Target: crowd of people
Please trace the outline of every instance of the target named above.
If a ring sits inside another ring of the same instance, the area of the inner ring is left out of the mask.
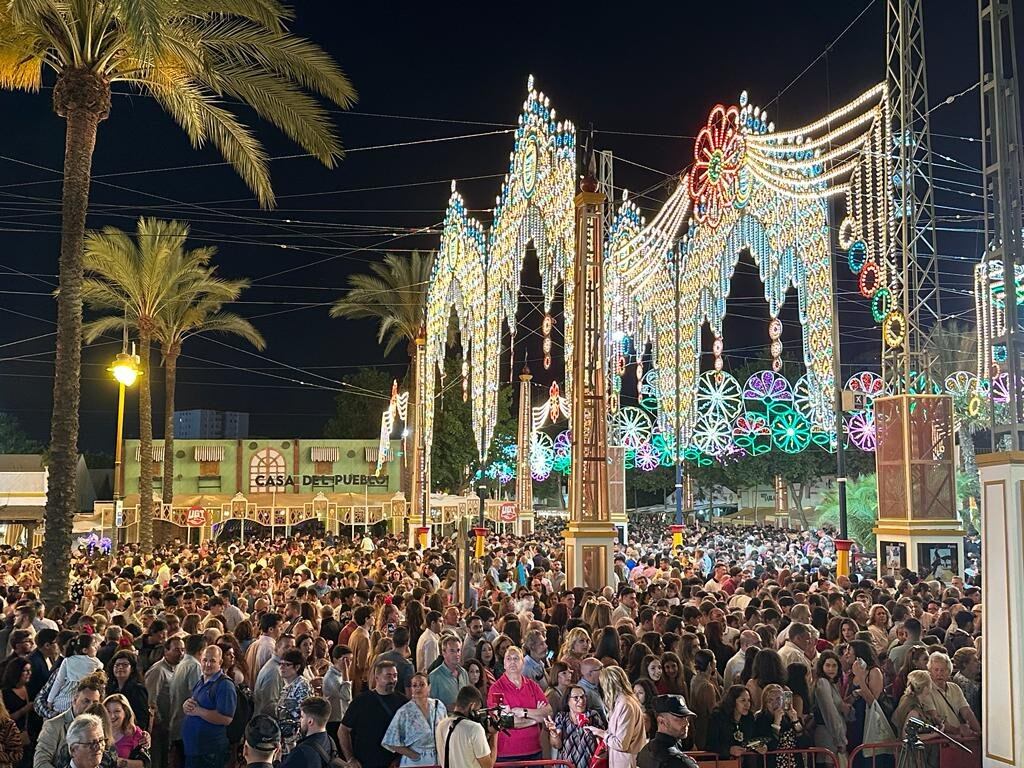
[[[281,762],[287,768],[492,767],[494,763],[556,758],[581,768],[686,767],[703,753],[770,768],[793,768],[812,759],[785,751],[817,746],[856,766],[892,761],[894,749],[874,749],[869,760],[859,746],[903,737],[907,724],[924,722],[960,739],[977,738],[981,713],[981,574],[945,583],[906,571],[880,578],[834,575],[834,537],[827,532],[715,526],[689,530],[678,548],[662,525],[636,519],[626,545],[616,545],[612,586],[567,588],[559,521],[542,524],[528,537],[492,534],[484,558],[471,562],[468,594],[459,586],[454,539],[419,553],[390,535],[351,542],[330,536],[183,545],[180,541],[145,556],[128,546],[116,554],[80,550],[73,561],[70,598],[60,605],[42,606],[38,594],[42,565],[34,554],[0,549],[0,766],[44,768],[225,768]]]

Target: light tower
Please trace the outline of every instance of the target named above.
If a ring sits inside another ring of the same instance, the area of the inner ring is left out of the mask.
[[[516,478],[517,529],[523,536],[532,532],[533,510],[533,480],[531,470],[531,458],[532,414],[531,390],[532,374],[526,361],[519,376],[520,385],[517,433]]]
[[[604,309],[603,290],[604,209],[606,201],[592,172],[586,176],[576,197],[576,252],[573,273],[575,291],[574,322],[577,338],[571,363],[573,372],[572,403],[572,433],[568,528],[565,532],[567,589],[577,586],[598,590],[612,583],[613,554],[617,531],[611,519],[609,492],[609,464],[606,414]]]
[[[882,375],[892,395],[874,399],[873,409],[877,435],[876,462],[879,497],[878,521],[875,527],[876,552],[897,551],[903,553],[901,566],[913,570],[933,564],[938,552],[949,553],[949,572],[962,573],[963,530],[956,511],[952,402],[950,396],[930,394],[925,382],[930,368],[926,339],[941,320],[932,182],[933,174],[927,89],[923,10],[923,0],[887,0],[886,68],[892,141],[892,214],[889,220],[887,264],[890,290],[907,326],[901,344],[882,343]],[[893,336],[892,328],[882,335]]]

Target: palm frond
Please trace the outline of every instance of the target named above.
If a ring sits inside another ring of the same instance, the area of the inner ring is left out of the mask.
[[[202,108],[205,128],[213,143],[228,163],[232,166],[256,197],[262,208],[273,208],[276,202],[270,179],[268,159],[263,147],[250,130],[229,112],[205,100],[198,105]]]
[[[123,317],[115,315],[108,315],[84,322],[82,331],[84,339],[86,343],[91,343],[104,336],[120,336],[125,319]],[[134,326],[134,322],[129,322],[129,325]]]
[[[285,23],[293,20],[295,15],[292,9],[274,0],[189,0],[181,4],[181,13],[196,16],[219,17],[234,16],[255,22],[276,33],[285,32]]]
[[[293,86],[281,77],[255,68],[224,64],[215,67],[214,89],[234,97],[251,106],[259,116],[276,126],[291,139],[329,168],[333,167],[342,150],[328,113],[315,99]]]
[[[355,89],[337,63],[321,48],[311,41],[289,34],[283,34],[239,18],[226,18],[198,30],[198,41],[202,47],[215,54],[217,59],[229,62],[242,62],[251,64],[282,77],[296,82],[305,88],[324,96],[342,108],[350,107],[357,98]]]
[[[158,55],[162,48],[163,32],[166,25],[166,20],[175,4],[165,0],[119,0],[111,4],[120,26],[133,49],[151,56]]]

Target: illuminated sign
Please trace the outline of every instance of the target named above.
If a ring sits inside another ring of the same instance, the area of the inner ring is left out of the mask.
[[[319,488],[323,487],[354,486],[387,487],[388,483],[388,476],[384,475],[377,477],[373,475],[359,474],[313,475],[269,474],[257,474],[254,479],[254,485],[263,488],[270,488],[293,487],[297,485]]]

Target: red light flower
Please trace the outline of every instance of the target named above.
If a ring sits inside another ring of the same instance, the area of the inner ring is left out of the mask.
[[[732,106],[727,108],[717,104],[711,111],[706,126],[702,128],[696,140],[694,153],[695,163],[689,175],[689,192],[694,204],[694,215],[699,222],[715,227],[720,223],[724,208],[734,200],[737,176],[744,154],[744,141],[738,127],[739,108]]]

